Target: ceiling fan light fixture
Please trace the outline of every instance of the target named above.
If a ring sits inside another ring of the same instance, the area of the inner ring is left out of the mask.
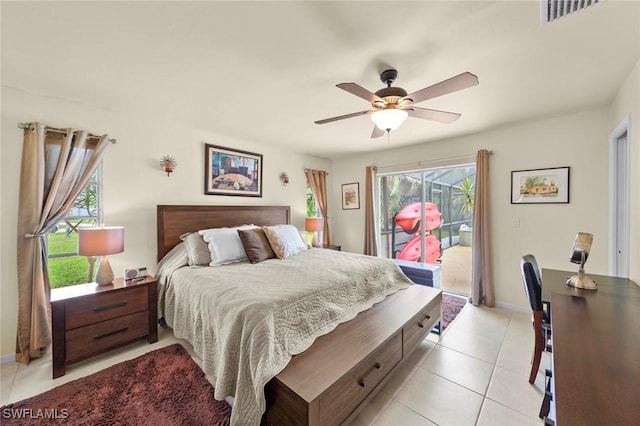
[[[404,110],[396,109],[382,109],[375,112],[371,115],[371,119],[379,129],[387,131],[395,130],[405,121],[408,116],[408,112]]]

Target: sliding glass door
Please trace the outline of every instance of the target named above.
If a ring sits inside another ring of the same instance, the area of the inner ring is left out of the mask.
[[[459,246],[469,247],[464,251],[470,253],[472,229],[471,228],[474,196],[475,164],[460,166],[428,169],[413,171],[379,174],[380,232],[379,239],[382,256],[412,262],[420,262],[432,264],[441,264],[444,251]]]

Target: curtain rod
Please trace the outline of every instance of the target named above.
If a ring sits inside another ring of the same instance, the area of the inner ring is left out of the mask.
[[[475,158],[476,154],[471,154],[467,155],[463,155],[447,157],[439,158],[409,163],[395,164],[390,165],[374,166],[378,169],[393,168],[404,166],[412,166],[419,167],[430,164],[434,163],[438,163],[442,162],[468,158]],[[489,155],[493,154],[493,150],[489,150]]]
[[[33,123],[18,123],[18,128],[31,131],[35,130],[34,126],[33,128]],[[68,129],[60,129],[47,126],[45,126],[47,131],[66,135],[66,130]],[[100,136],[98,136],[90,134],[87,139],[100,139]],[[111,138],[109,138],[109,142],[115,144],[118,140]]]
[[[305,168],[305,170],[304,168],[305,173],[309,171],[313,171],[314,169]],[[319,170],[317,171],[321,171],[323,172],[327,175],[329,175],[329,173],[323,170]]]

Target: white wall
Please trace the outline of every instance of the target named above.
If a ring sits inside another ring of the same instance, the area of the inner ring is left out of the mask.
[[[524,123],[462,137],[349,157],[333,161],[332,170],[333,193],[331,214],[334,222],[332,236],[335,243],[341,243],[345,251],[363,252],[364,209],[344,211],[340,209],[340,184],[357,181],[361,183],[361,203],[364,202],[364,174],[366,165],[387,166],[461,156],[473,155],[480,149],[485,148],[493,151],[490,161],[491,214],[494,289],[497,303],[527,307],[519,266],[520,256],[529,253],[535,254],[541,267],[574,270],[576,266],[568,262],[570,249],[577,232],[584,231],[594,233],[594,243],[587,267],[587,272],[607,274],[607,167],[608,109],[596,109],[544,120]],[[517,170],[570,166],[570,204],[511,205],[510,200],[510,171]],[[513,227],[513,221],[519,221],[519,227]],[[371,144],[381,143],[372,139]]]
[[[640,285],[640,59],[621,87],[612,105],[609,124],[609,129],[613,130],[625,117],[630,116],[630,133],[628,141],[631,145],[630,178],[630,277],[634,281]]]
[[[40,121],[55,127],[71,127],[89,130],[95,133],[109,133],[118,143],[108,147],[103,162],[104,184],[104,220],[107,225],[123,225],[125,229],[125,252],[109,257],[116,274],[126,267],[148,266],[154,271],[156,247],[156,204],[237,204],[290,205],[292,210],[292,223],[302,230],[306,211],[306,179],[303,168],[330,169],[330,160],[291,152],[280,148],[235,139],[206,130],[186,126],[167,117],[145,116],[144,111],[128,114],[105,110],[89,105],[83,105],[3,87],[2,98],[1,190],[2,215],[0,219],[0,303],[2,319],[0,329],[0,355],[12,354],[15,348],[17,311],[16,234],[18,195],[22,138],[22,131],[16,127],[18,122]],[[263,198],[204,195],[204,143],[210,143],[263,154]],[[162,155],[172,155],[179,163],[174,173],[168,178],[158,164]],[[279,175],[286,171],[291,178],[288,187],[281,186]],[[206,123],[208,127],[215,127],[215,123]]]

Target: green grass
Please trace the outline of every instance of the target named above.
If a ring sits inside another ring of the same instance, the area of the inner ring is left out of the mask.
[[[49,259],[49,276],[51,288],[58,288],[87,282],[88,264],[86,256],[72,256],[68,257]],[[77,233],[72,233],[67,237],[63,231],[59,233],[53,233],[48,235],[48,241],[49,255],[69,253],[75,253],[77,250]]]

